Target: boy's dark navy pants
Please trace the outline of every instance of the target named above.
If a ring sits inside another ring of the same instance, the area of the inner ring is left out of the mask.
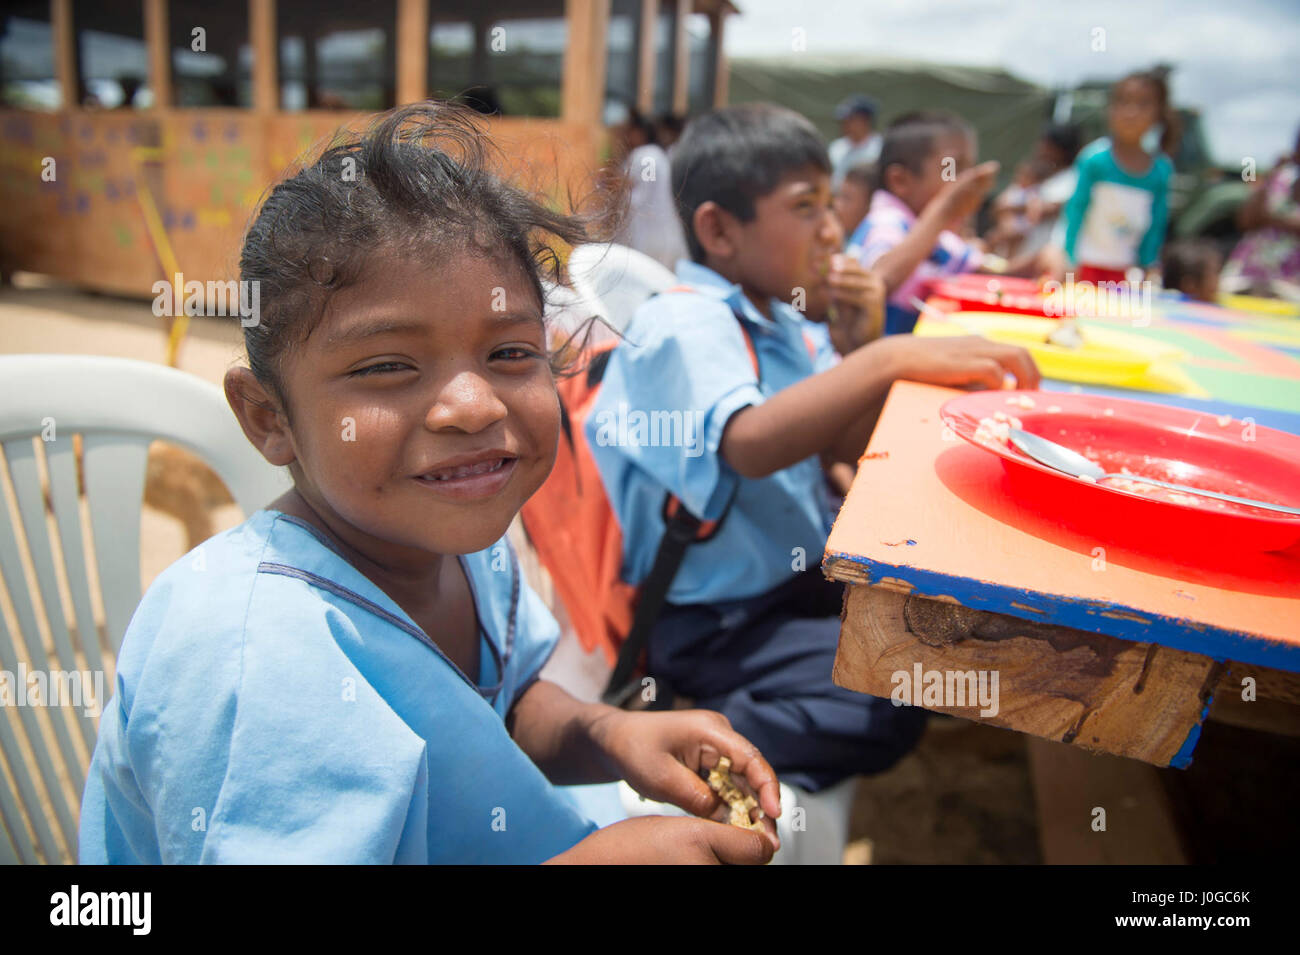
[[[709,605],[666,605],[649,640],[649,673],[666,681],[674,692],[693,698],[696,706],[724,713],[737,731],[756,745],[783,781],[813,792],[853,775],[878,773],[888,768],[915,746],[925,726],[924,709],[894,706],[890,700],[857,693],[833,685],[831,675],[839,635],[842,585],[826,581],[817,567],[758,597]]]

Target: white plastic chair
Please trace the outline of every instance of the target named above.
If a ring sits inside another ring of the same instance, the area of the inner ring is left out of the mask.
[[[49,355],[0,356],[0,440],[5,464],[0,479],[11,485],[18,521],[13,520],[8,490],[0,500],[0,573],[19,641],[0,612],[0,670],[10,674],[8,691],[17,697],[20,664],[29,673],[100,673],[103,698],[112,693],[109,671],[141,594],[140,529],[148,450],[152,440],[167,441],[196,453],[213,468],[246,514],[268,504],[292,484],[285,469],[270,466],[246,440],[220,389],[189,374],[155,364],[107,357]],[[91,706],[74,706],[0,706],[0,863],[75,861],[77,854],[77,820],[89,757],[95,743],[99,713],[107,699],[96,697]],[[72,435],[81,434],[84,505],[80,495]],[[93,547],[82,537],[88,528]],[[53,518],[47,513],[45,486]]]
[[[543,292],[546,304],[545,313],[549,337],[549,345],[553,348],[558,348],[570,342],[577,346],[592,348],[617,341],[617,334],[600,322],[587,323],[594,316],[607,320],[608,308],[589,291],[581,291],[574,287],[543,281]]]
[[[575,289],[585,298],[602,303],[608,310],[604,317],[616,329],[623,331],[637,308],[651,296],[679,284],[675,275],[656,260],[638,251],[617,244],[589,244],[575,247],[568,261],[569,277]]]

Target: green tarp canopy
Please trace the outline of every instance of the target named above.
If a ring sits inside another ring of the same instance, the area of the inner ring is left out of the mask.
[[[879,103],[878,129],[900,114],[921,109],[949,110],[971,123],[979,133],[979,159],[997,159],[1003,164],[999,182],[1007,182],[1016,164],[1027,156],[1049,120],[1055,96],[1053,91],[1016,77],[1004,70],[852,56],[815,56],[794,54],[771,58],[737,58],[730,61],[729,103],[764,101],[790,107],[809,117],[829,141],[840,135],[833,114],[837,102],[853,93],[869,95]]]

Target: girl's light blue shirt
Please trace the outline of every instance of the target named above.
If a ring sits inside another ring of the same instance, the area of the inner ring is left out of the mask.
[[[261,510],[238,527],[213,538],[166,570],[147,591],[132,620],[119,654],[114,696],[104,711],[83,797],[79,854],[84,863],[429,863],[434,862],[537,863],[568,849],[596,828],[575,812],[509,736],[504,719],[550,655],[559,631],[548,610],[524,582],[507,541],[462,559],[482,628],[482,671],[477,684],[454,665],[400,607],[307,525],[277,511]]]

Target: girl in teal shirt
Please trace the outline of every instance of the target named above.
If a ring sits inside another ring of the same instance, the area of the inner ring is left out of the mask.
[[[1177,115],[1170,107],[1167,87],[1163,78],[1155,73],[1134,73],[1120,80],[1112,89],[1108,118],[1110,136],[1092,143],[1081,152],[1076,164],[1079,174],[1077,188],[1065,208],[1065,253],[1074,267],[1074,278],[1080,281],[1123,281],[1129,267],[1151,268],[1158,260],[1168,222],[1168,189],[1174,166],[1166,152],[1173,150],[1177,135]],[[1159,151],[1152,155],[1145,144],[1159,123],[1163,128],[1159,137]]]

